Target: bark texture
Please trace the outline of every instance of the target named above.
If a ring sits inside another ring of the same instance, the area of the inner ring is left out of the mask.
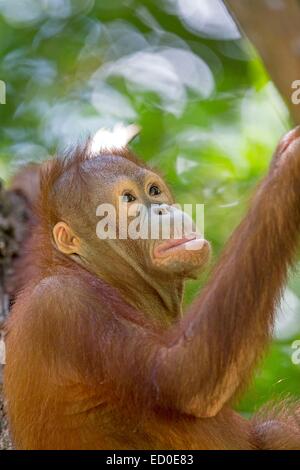
[[[26,237],[30,211],[26,200],[22,195],[15,191],[6,191],[0,179],[0,342],[2,342],[4,321],[8,314],[10,304],[13,299],[13,294],[15,290],[14,279],[14,268],[19,254],[22,249],[22,244]],[[0,362],[0,449],[11,449],[11,444],[7,424],[4,412],[4,404],[2,394],[2,372],[3,366]],[[2,346],[0,343],[0,351]]]
[[[292,99],[292,94],[295,90],[292,87],[292,83],[296,80],[300,80],[300,2],[296,0],[226,0],[226,3],[231,13],[254,46],[261,57],[272,80],[278,89],[285,101],[289,109],[293,120],[295,124],[300,124],[300,104],[293,104]]]

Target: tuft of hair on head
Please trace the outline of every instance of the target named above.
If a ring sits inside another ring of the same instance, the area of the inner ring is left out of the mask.
[[[71,199],[74,206],[76,199],[80,199],[81,195],[85,194],[84,187],[87,183],[86,175],[90,166],[93,162],[97,165],[97,160],[101,161],[106,156],[118,156],[132,162],[141,167],[147,167],[145,163],[138,159],[130,150],[127,146],[132,139],[137,136],[140,131],[139,126],[135,125],[125,126],[122,124],[118,124],[110,131],[106,129],[100,129],[93,137],[88,139],[84,142],[68,148],[62,154],[58,154],[53,158],[43,163],[40,174],[40,197],[37,209],[41,219],[53,226],[56,222],[59,215],[57,205],[57,199],[64,201],[65,206]]]
[[[113,129],[111,130],[104,128],[99,129],[92,138],[90,142],[89,153],[91,157],[96,156],[102,153],[106,153],[113,150],[114,151],[121,150],[125,149],[130,142],[140,133],[140,128],[138,125],[134,124],[127,126],[121,123],[115,125]]]
[[[87,159],[90,140],[82,144],[78,144],[65,150],[62,154],[57,154],[52,158],[43,163],[40,170],[40,197],[37,207],[37,211],[41,219],[53,226],[57,222],[58,212],[56,204],[58,195],[61,194],[60,199],[67,200],[67,195],[70,199],[76,192],[81,194],[81,184],[83,180],[82,175],[82,165]]]

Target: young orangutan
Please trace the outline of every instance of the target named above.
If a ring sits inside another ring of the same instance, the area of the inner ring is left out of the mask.
[[[209,257],[210,244],[193,233],[184,233],[180,240],[174,238],[174,230],[170,239],[102,239],[97,236],[97,208],[102,202],[116,206],[121,196],[121,212],[136,203],[142,204],[150,213],[154,207],[161,219],[172,212],[173,198],[163,178],[136,159],[126,147],[126,139],[118,146],[104,150],[94,142],[42,165],[39,222],[34,230],[26,263],[35,268],[18,296],[7,324],[6,340],[5,390],[9,420],[15,447],[22,449],[300,449],[299,412],[295,409],[249,421],[236,414],[230,407],[231,402],[247,381],[270,340],[275,308],[286,280],[288,267],[293,263],[299,238],[300,218],[300,127],[286,135],[277,148],[270,171],[259,187],[247,215],[231,237],[205,288],[183,317],[181,313],[183,281],[202,270]]]

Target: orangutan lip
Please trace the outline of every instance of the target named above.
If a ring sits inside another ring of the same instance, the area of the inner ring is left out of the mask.
[[[170,239],[165,241],[159,245],[155,248],[154,253],[155,257],[159,257],[163,256],[169,252],[170,252],[175,249],[180,248],[181,246],[193,241],[197,239],[197,235],[196,234],[192,234],[192,235],[185,237],[181,239]]]

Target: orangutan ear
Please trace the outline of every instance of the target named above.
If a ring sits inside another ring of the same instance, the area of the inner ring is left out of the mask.
[[[57,248],[62,253],[70,255],[75,253],[78,254],[80,247],[80,241],[78,237],[74,233],[67,223],[60,221],[54,226],[53,231],[53,238]]]

